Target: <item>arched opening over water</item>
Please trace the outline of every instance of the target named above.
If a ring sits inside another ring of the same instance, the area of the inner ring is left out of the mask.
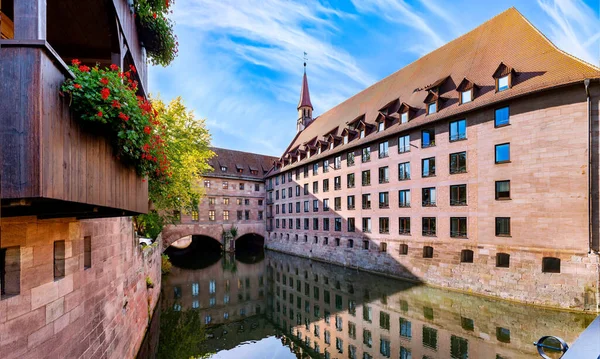
[[[235,247],[235,251],[236,259],[241,262],[249,264],[256,263],[264,259],[264,244],[265,240],[263,236],[254,233],[250,233],[241,236],[236,240]]]
[[[214,238],[203,235],[192,235],[189,244],[181,242],[188,245],[182,248],[176,245],[179,241],[174,242],[174,244],[167,248],[165,252],[169,257],[173,265],[181,268],[198,269],[206,268],[218,262],[222,255],[222,250],[223,250],[221,242]]]

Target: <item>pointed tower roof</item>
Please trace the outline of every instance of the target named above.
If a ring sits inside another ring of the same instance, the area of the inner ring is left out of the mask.
[[[304,73],[302,86],[301,91],[300,100],[298,105],[298,109],[301,107],[309,107],[313,109],[312,103],[311,103],[309,90],[306,72],[306,62],[304,65]]]

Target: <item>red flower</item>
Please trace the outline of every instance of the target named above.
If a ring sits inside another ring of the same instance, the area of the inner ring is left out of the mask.
[[[129,72],[126,72],[125,75],[127,78],[131,78],[129,77],[131,76]]]
[[[74,83],[74,88],[76,89],[80,89],[83,87],[81,85],[76,83],[75,85]]]
[[[150,134],[151,132],[151,128],[149,126],[145,126],[144,129],[144,131],[146,134]]]
[[[121,108],[121,104],[116,100],[113,100],[112,105],[113,108]]]
[[[98,117],[102,117],[103,115],[102,111],[99,111],[97,114]]]
[[[106,86],[107,84],[108,86],[109,80],[106,78],[102,78],[100,81],[100,83]]]
[[[137,71],[134,65],[130,65],[129,68],[130,66],[130,70],[134,72],[135,74]]]
[[[120,112],[118,116],[120,118],[124,121],[127,122],[129,120],[129,116],[128,116],[125,114],[121,112]]]
[[[115,71],[119,70],[119,66],[115,64],[111,64],[110,67],[111,70]]]
[[[101,95],[104,100],[108,99],[108,98],[110,94],[110,90],[107,88],[103,88],[100,93],[101,93]]]
[[[123,72],[119,72],[118,75],[121,79],[123,79],[125,75],[124,74]]]
[[[85,65],[81,65],[80,67],[79,65],[79,70],[82,72],[89,72],[90,70],[90,68],[89,67]]]
[[[82,63],[77,59],[73,59],[72,61],[72,65],[74,66],[78,66]]]
[[[153,13],[153,18],[156,19],[157,19],[157,14],[155,13]]]

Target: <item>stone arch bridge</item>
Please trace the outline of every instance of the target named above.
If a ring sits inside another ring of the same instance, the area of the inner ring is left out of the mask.
[[[224,250],[232,252],[235,248],[235,241],[246,235],[253,234],[265,238],[266,231],[264,224],[245,224],[241,223],[233,224],[237,229],[237,236],[229,243],[228,248],[225,248],[228,243],[224,243],[223,232],[228,231],[232,228],[232,224],[191,224],[180,224],[168,225],[163,229],[162,234],[163,250],[167,248],[177,241],[188,237],[191,243],[192,236],[196,235],[209,237],[217,241],[222,245]],[[207,238],[206,240],[211,240]]]

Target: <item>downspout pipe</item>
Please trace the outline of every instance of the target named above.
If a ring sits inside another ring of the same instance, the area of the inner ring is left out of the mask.
[[[588,246],[589,244],[588,254],[592,253],[593,241],[593,196],[592,198],[593,190],[592,163],[593,158],[592,151],[592,134],[593,136],[592,128],[591,107],[591,103],[589,87],[591,81],[589,78],[584,80],[584,83],[587,101],[587,109],[588,131],[588,191],[588,220],[589,224],[588,233],[589,231]]]

